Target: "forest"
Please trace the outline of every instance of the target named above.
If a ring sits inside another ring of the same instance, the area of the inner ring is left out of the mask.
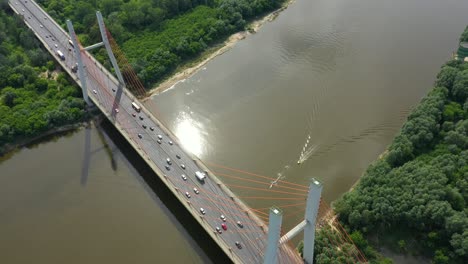
[[[459,60],[452,60],[443,65],[436,79],[434,87],[412,112],[382,158],[370,165],[355,188],[333,204],[341,222],[352,232],[360,231],[372,244],[379,246],[385,245],[398,252],[429,257],[434,264],[453,263],[467,263],[468,255],[468,211],[467,207],[468,195],[468,63],[464,63]],[[468,37],[468,26],[460,39],[465,42]]]
[[[37,0],[49,13],[55,19],[64,27],[66,19],[72,19],[81,42],[86,45],[101,41],[95,14],[95,10],[100,10],[113,37],[124,52],[126,56],[147,89],[167,76],[174,71],[176,67],[198,56],[211,45],[222,41],[231,34],[245,28],[248,20],[278,8],[283,4],[286,0],[105,0],[101,1],[91,0],[79,0],[75,1],[61,0]],[[102,50],[96,56],[99,60],[104,61],[106,56]]]
[[[7,6],[5,1],[0,1],[0,18],[0,154],[7,143],[14,143],[21,139],[34,137],[50,129],[82,120],[85,115],[84,110],[84,103],[79,89],[70,83],[65,74],[56,71],[56,64],[48,53],[42,47],[31,31],[26,27],[20,17],[13,15],[11,10]]]

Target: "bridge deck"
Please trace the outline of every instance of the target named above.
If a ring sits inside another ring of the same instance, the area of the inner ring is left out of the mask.
[[[82,51],[89,97],[115,126],[193,216],[234,263],[262,263],[267,237],[265,224],[255,216],[255,214],[209,171],[199,159],[184,149],[175,136],[157,119],[127,90],[118,88],[118,81],[98,62],[86,51]],[[71,71],[71,67],[77,62],[74,52],[69,50],[69,35],[42,9],[34,1],[16,0],[9,0],[10,7],[22,17],[27,25],[36,35],[49,52],[56,58],[55,51],[60,49],[65,55],[65,60],[56,59],[69,75],[81,86],[77,75]],[[297,263],[300,258],[296,252],[286,245],[282,245],[278,251],[280,263]],[[215,227],[220,227],[222,222],[220,218],[221,213],[226,216],[228,229],[221,234],[215,233]],[[195,178],[195,171],[206,171],[208,176],[203,184]],[[131,106],[132,102],[137,102],[142,108],[141,113],[136,113]],[[167,157],[172,160],[169,170],[165,168]],[[238,249],[235,245],[235,241],[241,242],[243,249]],[[236,221],[242,221],[244,228],[236,226]],[[162,144],[157,143],[158,135],[162,136]],[[206,215],[200,214],[200,208],[205,208]],[[187,181],[182,180],[181,174],[186,174]],[[200,194],[195,194],[193,190],[196,186]],[[185,197],[185,192],[190,192],[191,198]],[[181,168],[181,164],[185,164],[185,169]],[[154,127],[154,131],[150,131],[150,127]],[[138,138],[138,134],[142,134],[142,138]],[[119,108],[119,114],[114,110]],[[134,118],[131,114],[138,114]],[[173,140],[173,144],[168,143]]]

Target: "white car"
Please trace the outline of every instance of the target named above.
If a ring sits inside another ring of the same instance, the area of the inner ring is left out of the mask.
[[[226,217],[223,215],[220,216],[220,217],[223,222],[226,222]]]
[[[187,167],[183,164],[182,164],[179,166],[183,169],[185,169]]]
[[[206,210],[205,212],[204,208],[200,208],[200,212],[204,215],[206,214]]]
[[[119,109],[115,109],[115,112],[118,113],[119,113]]]
[[[97,94],[97,91],[95,90],[92,91],[94,92],[92,93]]]
[[[159,135],[157,136],[159,140],[162,140],[162,135]]]
[[[186,175],[182,174],[181,176],[184,181],[187,181],[187,179]]]
[[[185,194],[187,198],[191,198],[191,194],[190,196],[189,192],[185,192]]]
[[[195,194],[199,194],[200,193],[198,189],[197,188],[193,188],[193,192],[194,190]]]

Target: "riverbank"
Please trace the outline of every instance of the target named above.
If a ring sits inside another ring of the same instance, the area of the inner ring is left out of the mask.
[[[217,44],[211,47],[196,58],[185,63],[177,68],[174,73],[165,80],[155,86],[148,92],[146,97],[142,99],[143,102],[149,99],[153,96],[172,88],[178,83],[192,76],[205,66],[208,62],[229,50],[239,41],[244,39],[250,35],[257,33],[265,23],[274,21],[279,15],[283,11],[297,0],[288,0],[278,9],[258,19],[255,19],[246,26],[246,30],[233,34],[220,44]]]
[[[72,132],[81,128],[86,128],[91,126],[91,122],[99,122],[103,119],[102,115],[96,115],[91,117],[87,120],[80,122],[72,124],[65,125],[58,127],[50,129],[40,134],[30,138],[25,138],[19,139],[15,142],[6,144],[0,148],[0,161],[14,153],[21,148],[28,146],[33,144],[42,142],[45,138],[56,135],[65,133]]]

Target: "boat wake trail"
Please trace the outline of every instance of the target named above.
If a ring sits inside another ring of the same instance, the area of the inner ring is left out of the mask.
[[[279,181],[286,178],[285,173],[290,167],[291,166],[288,165],[284,166],[282,170],[278,173],[277,174],[277,178],[273,181],[269,182],[271,183],[269,187],[270,190],[273,186],[274,186],[278,185],[278,181]]]

